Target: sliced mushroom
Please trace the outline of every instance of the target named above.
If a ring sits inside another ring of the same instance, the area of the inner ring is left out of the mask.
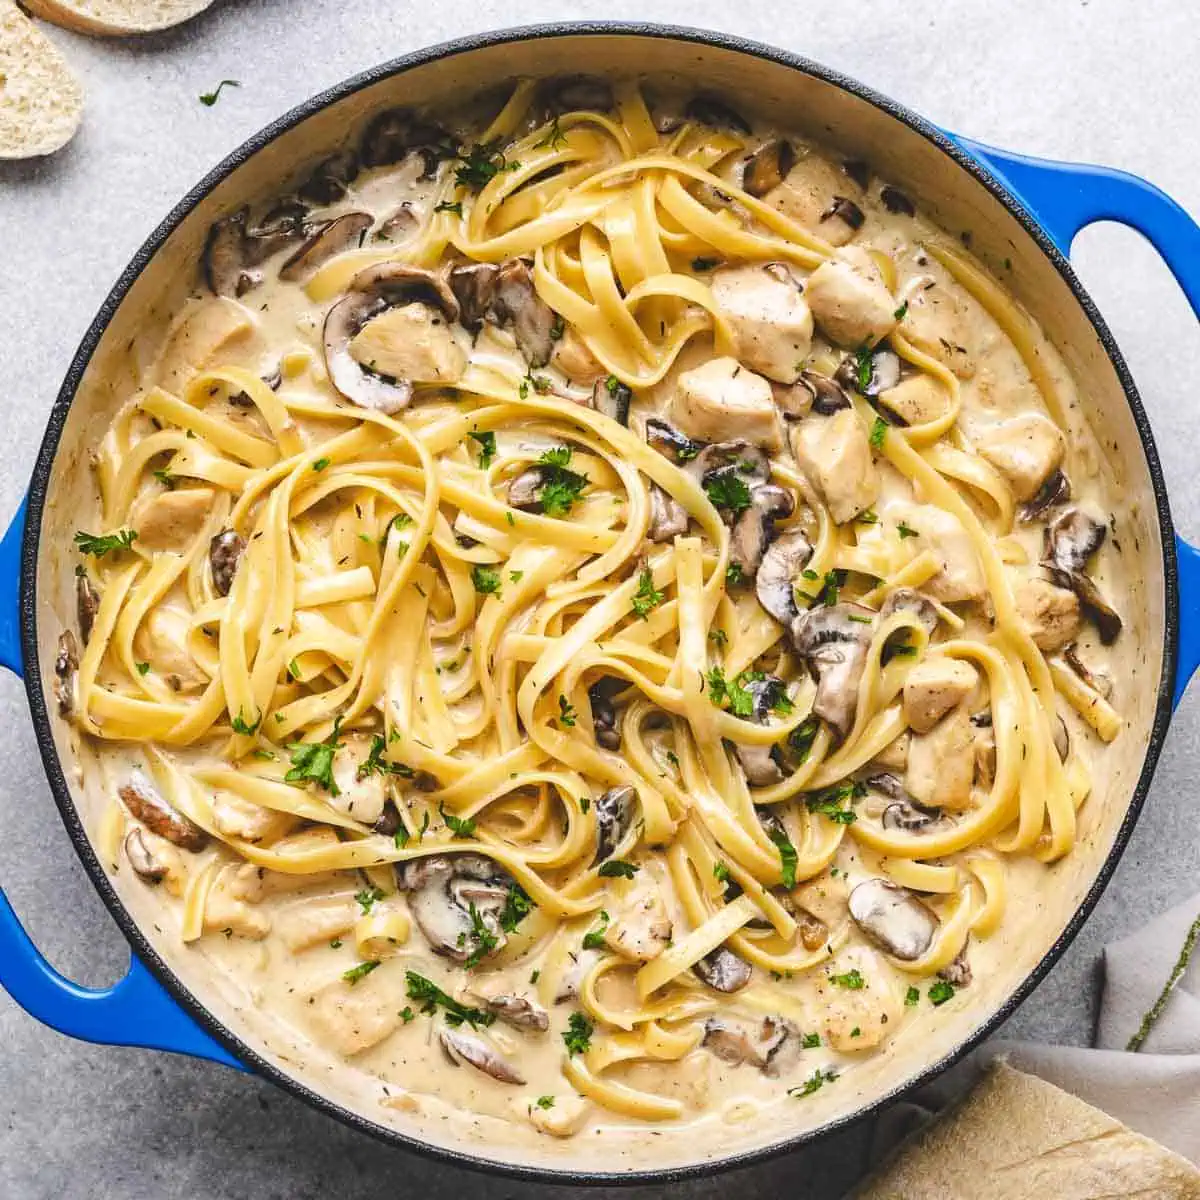
[[[1024,524],[1039,518],[1052,508],[1068,502],[1071,498],[1071,486],[1068,478],[1061,469],[1057,469],[1049,476],[1035,495],[1019,509],[1019,518]]]
[[[736,993],[748,984],[752,975],[751,965],[729,950],[722,946],[709,953],[692,966],[693,972],[707,985],[717,991],[728,994]]]
[[[887,772],[870,776],[866,781],[867,786],[889,798],[893,802],[884,809],[881,820],[883,828],[913,833],[925,831],[938,822],[942,816],[941,810],[923,807],[908,793],[899,777]]]
[[[686,534],[689,523],[689,515],[686,508],[656,484],[650,484],[650,523],[647,534],[650,541],[656,543],[671,541],[677,536]]]
[[[770,460],[759,447],[743,440],[733,440],[707,445],[683,468],[702,485],[713,480],[719,473],[732,471],[751,489],[767,482],[770,476]]]
[[[637,793],[631,785],[622,785],[608,789],[592,803],[597,829],[597,846],[592,865],[596,865],[610,858],[625,837],[633,822],[636,806]]]
[[[55,680],[53,690],[61,714],[66,717],[73,712],[75,704],[75,681],[79,665],[79,648],[77,639],[69,628],[60,633],[54,665]]]
[[[865,224],[865,216],[858,204],[846,197],[835,195],[830,205],[821,215],[821,222],[837,218],[841,220],[852,230],[857,231]]]
[[[428,304],[440,309],[448,322],[458,321],[459,312],[458,302],[442,277],[430,271],[397,263],[385,263],[360,271],[351,281],[346,296],[330,309],[325,322],[323,335],[326,364],[330,380],[341,394],[359,406],[391,413],[404,409],[412,399],[412,380],[381,376],[366,369],[350,354],[350,341],[373,319],[389,309],[417,303]]]
[[[1070,734],[1065,721],[1060,714],[1056,714],[1054,723],[1053,740],[1056,752],[1062,762],[1066,762],[1070,754]]]
[[[379,224],[374,236],[378,239],[388,241],[401,241],[415,232],[420,222],[417,214],[410,202],[404,201]]]
[[[1077,507],[1071,507],[1063,511],[1050,522],[1045,531],[1045,555],[1043,563],[1058,586],[1071,588],[1077,595],[1086,613],[1095,623],[1102,642],[1106,645],[1114,641],[1122,629],[1122,619],[1108,603],[1086,571],[1087,563],[1104,541],[1107,531],[1104,524]]]
[[[925,628],[930,638],[936,633],[940,619],[936,607],[931,600],[910,588],[899,588],[890,594],[881,607],[879,615],[881,620],[885,620],[898,611],[911,611]]]
[[[360,156],[363,166],[370,168],[392,165],[404,158],[409,151],[411,114],[405,109],[389,109],[378,114],[366,126],[360,144]]]
[[[508,485],[507,500],[510,507],[522,510],[539,510],[541,505],[540,492],[547,479],[542,469],[536,466],[526,470],[513,478]]]
[[[361,241],[374,222],[374,217],[370,213],[356,211],[341,215],[323,224],[310,234],[304,242],[280,267],[279,279],[290,282],[306,279],[326,262]]]
[[[398,809],[393,801],[389,799],[384,802],[383,811],[372,827],[374,832],[392,839],[402,826],[402,820]]]
[[[612,375],[598,380],[594,383],[591,401],[592,408],[622,425],[627,426],[633,394],[632,390]]]
[[[613,696],[626,688],[626,682],[618,677],[603,677],[591,685],[588,690],[589,701],[592,713],[594,737],[598,745],[610,750],[618,750],[621,744],[621,736],[617,711],[613,701]]]
[[[704,447],[705,443],[692,439],[664,420],[657,418],[648,418],[645,423],[645,440],[655,449],[669,459],[679,464],[694,460]]]
[[[604,80],[594,76],[582,75],[551,81],[547,84],[545,96],[550,113],[560,115],[567,112],[584,110],[605,112],[613,109],[615,103],[611,86]]]
[[[761,146],[747,161],[743,172],[742,185],[744,191],[756,198],[760,198],[783,181],[795,164],[796,156],[791,143],[783,139],[774,139]]]
[[[520,259],[511,259],[500,267],[496,280],[493,310],[500,323],[511,328],[519,348],[532,367],[540,367],[547,363],[553,350],[556,319],[554,311],[536,293],[531,266]]]
[[[243,256],[247,265],[257,266],[276,253],[292,243],[305,237],[307,232],[306,224],[308,215],[308,207],[294,199],[284,199],[277,203],[252,226],[247,226],[243,246]]]
[[[787,531],[772,542],[763,555],[755,580],[757,598],[765,610],[784,625],[790,625],[798,614],[793,584],[812,557],[813,547],[803,530],[796,528]]]
[[[244,208],[216,222],[210,227],[201,259],[205,281],[212,292],[219,296],[240,296],[258,280],[248,271],[246,257],[246,224],[248,211]]]
[[[167,865],[155,856],[147,845],[141,827],[133,827],[122,841],[125,855],[135,873],[140,877],[150,883],[158,883],[165,877],[169,869]]]
[[[749,1064],[755,1066],[769,1076],[778,1075],[789,1055],[784,1052],[789,1042],[798,1048],[799,1039],[793,1026],[784,1019],[768,1016],[757,1026],[750,1026],[721,1017],[710,1017],[705,1023],[701,1045],[729,1065]]]
[[[500,269],[495,263],[465,263],[456,265],[450,272],[449,285],[460,306],[462,324],[473,333],[478,332],[486,315],[491,310]]]
[[[971,984],[973,975],[967,955],[968,946],[965,944],[951,962],[938,971],[938,977],[950,983],[956,988],[965,988]]]
[[[824,416],[829,416],[841,410],[851,408],[851,401],[839,383],[834,379],[810,370],[804,370],[798,382],[810,395],[811,401],[805,413],[796,412],[796,416],[807,415],[808,410]]]
[[[748,136],[752,131],[750,125],[742,116],[722,99],[710,94],[698,94],[689,101],[685,109],[685,115],[690,119],[713,128],[722,129],[730,129]]]
[[[860,883],[851,891],[848,904],[851,917],[859,928],[882,950],[903,961],[915,961],[927,952],[936,934],[939,923],[936,914],[909,890],[884,879],[874,878]]]
[[[790,516],[795,508],[794,497],[786,490],[773,484],[760,484],[750,491],[750,505],[735,520],[731,539],[730,563],[740,569],[743,578],[749,579],[756,576],[766,551],[774,537],[774,519]]]
[[[889,349],[883,348],[874,350],[870,357],[870,370],[868,379],[864,382],[859,377],[859,360],[857,355],[846,355],[835,372],[834,380],[844,388],[868,397],[875,397],[897,386],[901,377],[901,363],[898,355]]]
[[[397,864],[396,875],[399,889],[407,893],[410,913],[434,952],[460,963],[494,954],[505,945],[507,938],[500,924],[500,915],[514,880],[488,857],[472,853],[434,855]],[[480,937],[480,926],[490,937]]]
[[[135,768],[130,773],[129,782],[118,789],[118,794],[132,816],[153,833],[188,851],[197,852],[205,848],[209,840],[206,832],[168,802],[141,771]]]
[[[1088,687],[1106,699],[1110,698],[1112,691],[1112,681],[1106,672],[1090,668],[1079,656],[1077,646],[1073,643],[1066,646],[1063,652],[1063,658],[1068,665]]]
[[[77,615],[82,642],[86,647],[98,611],[100,600],[85,568],[81,566],[76,569],[76,601]]]
[[[785,778],[785,774],[777,759],[774,746],[764,745],[734,743],[734,751],[748,784],[757,787],[767,786],[780,782]]]
[[[545,1032],[549,1026],[549,1019],[546,1010],[523,995],[516,993],[502,993],[483,998],[484,1007],[507,1023],[517,1028]]]
[[[812,712],[828,723],[839,739],[845,738],[853,723],[861,678],[874,627],[875,613],[859,604],[841,603],[807,610],[796,617],[791,626],[791,639],[796,650],[804,659],[818,684]]]
[[[891,185],[884,185],[880,192],[880,199],[887,211],[894,214],[911,216],[915,215],[915,207],[906,194]]]
[[[495,1049],[478,1036],[449,1028],[440,1030],[440,1040],[449,1058],[456,1064],[464,1062],[502,1083],[518,1085],[524,1084],[525,1078]]]
[[[234,577],[246,548],[246,543],[243,537],[234,530],[226,528],[211,539],[209,553],[210,567],[214,590],[221,596],[227,596],[231,589]]]
[[[345,196],[351,184],[359,174],[358,158],[354,151],[348,149],[334,153],[319,163],[299,190],[300,197],[314,204],[331,204]]]

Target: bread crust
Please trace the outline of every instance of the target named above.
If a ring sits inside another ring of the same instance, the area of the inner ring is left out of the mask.
[[[47,155],[59,149],[71,139],[80,124],[83,105],[82,88],[62,55],[37,27],[8,0],[0,0],[0,159],[21,159]]]
[[[153,32],[173,27],[196,16],[211,6],[213,0],[24,0],[25,7],[33,14],[72,31],[98,36],[119,37]]]

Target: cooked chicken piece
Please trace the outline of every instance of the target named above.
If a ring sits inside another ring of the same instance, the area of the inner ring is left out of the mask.
[[[401,1004],[397,1003],[397,994],[377,977],[384,972],[376,971],[351,984],[339,976],[313,992],[307,1011],[320,1041],[331,1045],[340,1054],[349,1057],[381,1042],[399,1026]]]
[[[832,930],[845,920],[847,914],[846,905],[849,890],[845,875],[841,871],[835,876],[826,870],[792,889],[790,896],[795,905],[824,924],[827,930]]]
[[[236,300],[222,296],[203,300],[188,308],[171,329],[154,373],[155,382],[169,392],[179,394],[196,372],[220,363],[247,365],[252,354],[256,322],[252,313]]]
[[[877,766],[886,770],[892,770],[902,772],[906,769],[910,738],[910,734],[906,731],[889,743],[872,761]]]
[[[680,375],[672,407],[673,420],[687,436],[711,442],[739,439],[751,442],[770,451],[778,450],[782,443],[780,422],[768,380],[744,367],[735,358],[723,357],[714,359]]]
[[[1083,624],[1081,605],[1075,593],[1040,577],[1021,579],[1013,588],[1014,601],[1018,612],[1038,648],[1045,652],[1057,651],[1077,639]]]
[[[976,782],[981,788],[990,789],[994,781],[996,766],[996,744],[993,726],[989,724],[982,726],[973,725],[974,758]]]
[[[212,805],[214,822],[222,834],[250,842],[271,841],[290,832],[296,825],[298,819],[291,815],[255,804],[231,792],[218,792],[213,798]]]
[[[899,1027],[903,1005],[891,982],[887,968],[878,954],[866,946],[849,946],[829,962],[824,972],[815,975],[818,1002],[815,1008],[820,1014],[824,1042],[838,1052],[847,1053],[872,1049]],[[846,986],[850,979],[862,982],[860,987]]]
[[[949,398],[944,388],[934,377],[925,373],[918,373],[906,378],[893,387],[883,390],[878,397],[879,403],[895,414],[907,425],[920,425],[934,420],[946,413],[949,405]]]
[[[792,450],[802,470],[824,498],[835,522],[841,524],[853,519],[872,505],[878,497],[880,481],[872,456],[867,432],[853,409],[840,409],[828,417],[813,413],[791,426]]]
[[[422,383],[453,383],[461,378],[466,366],[466,354],[457,342],[446,317],[440,310],[420,301],[388,309],[365,325],[351,340],[349,350],[352,357],[365,368],[379,375]]]
[[[270,896],[294,893],[309,887],[328,885],[339,881],[339,877],[330,871],[311,874],[297,874],[271,870],[244,863],[234,871],[230,885],[231,893],[237,898],[252,903],[259,903]],[[285,854],[291,850],[313,851],[322,848],[333,848],[340,844],[335,830],[328,826],[312,826],[297,834],[285,837],[271,845],[274,852]]]
[[[172,607],[154,607],[139,627],[134,639],[134,652],[139,662],[149,663],[156,673],[162,675],[174,690],[182,692],[196,691],[206,686],[209,680],[188,651],[187,642],[190,623],[186,613]]]
[[[137,533],[137,548],[152,551],[172,551],[181,552],[203,527],[213,506],[214,491],[206,487],[190,487],[164,492],[144,495],[136,503],[131,514],[130,523]]]
[[[903,689],[903,703],[905,716],[912,729],[921,734],[929,732],[941,718],[970,694],[978,682],[978,672],[970,663],[942,655],[934,655],[915,665],[907,675]]]
[[[277,918],[276,930],[291,953],[298,953],[316,946],[325,945],[348,934],[361,914],[361,910],[352,898],[344,896],[331,896],[313,900],[305,900],[282,911]]]
[[[558,369],[569,380],[576,383],[589,384],[606,374],[606,370],[593,355],[587,345],[573,327],[568,326],[564,330],[562,337],[555,342],[549,364]]]
[[[852,178],[819,155],[810,154],[800,158],[782,181],[763,197],[764,201],[827,242],[839,246],[850,240],[863,222],[863,214],[854,201],[861,199],[862,192]]]
[[[867,251],[858,246],[848,246],[837,251],[834,256],[817,267],[807,280],[805,295],[817,326],[835,343],[850,349],[878,343],[896,326],[897,301],[887,287],[879,267]]]
[[[344,740],[344,748],[334,757],[333,776],[339,792],[338,796],[328,795],[327,800],[331,807],[364,824],[373,825],[382,815],[387,795],[384,776],[382,769],[359,775],[369,758],[372,738],[362,735],[348,735]]]
[[[943,363],[961,378],[969,378],[974,375],[976,365],[970,330],[970,316],[965,299],[960,299],[957,293],[927,277],[922,283],[918,282],[901,289],[908,303],[899,330],[917,347]]]
[[[261,911],[234,897],[230,891],[231,873],[225,870],[205,898],[203,921],[204,932],[219,932],[261,941],[270,931],[271,925],[269,917]]]
[[[915,801],[926,808],[945,808],[961,810],[969,806],[975,769],[975,748],[969,714],[964,704],[959,704],[926,733],[916,734],[911,738],[904,786]]]
[[[746,366],[777,382],[791,384],[797,380],[811,348],[813,325],[812,315],[797,283],[783,263],[726,268],[714,272],[711,287],[719,308],[734,330],[738,357]]]
[[[604,937],[606,945],[615,952],[633,961],[646,962],[656,958],[663,952],[672,935],[672,924],[662,896],[656,885],[652,883],[640,886],[631,896],[629,902],[618,911],[607,928]]]
[[[590,1101],[577,1094],[569,1093],[549,1096],[550,1103],[547,1107],[542,1104],[543,1097],[534,1105],[526,1105],[526,1111],[529,1121],[539,1132],[561,1138],[571,1137],[578,1132],[587,1118],[591,1109]]]
[[[1064,435],[1050,420],[1035,412],[1018,416],[999,424],[980,436],[978,448],[980,455],[997,468],[1010,484],[1015,498],[1021,502],[1031,499],[1062,462],[1066,447]]]
[[[933,505],[914,505],[896,514],[906,528],[916,531],[916,538],[906,539],[915,551],[932,551],[941,564],[940,570],[923,588],[930,596],[945,603],[975,599],[986,592],[983,572],[969,534],[955,515]]]

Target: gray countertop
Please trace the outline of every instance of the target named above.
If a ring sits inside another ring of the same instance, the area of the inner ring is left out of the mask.
[[[741,6],[704,0],[506,3],[411,5],[378,0],[220,0],[207,15],[176,32],[139,42],[104,43],[51,31],[86,84],[87,110],[81,133],[67,150],[46,163],[0,165],[0,344],[6,383],[0,514],[16,508],[60,377],[89,320],[125,263],[164,213],[202,173],[272,117],[346,75],[420,46],[485,29],[565,17],[654,19],[717,28],[802,52],[901,100],[947,128],[1028,153],[1109,163],[1153,179],[1194,213],[1200,212],[1200,144],[1193,125],[1200,93],[1200,9],[1170,0],[1006,0],[920,0]],[[0,992],[0,1195],[18,1200],[85,1197],[108,1200],[350,1197],[391,1195],[529,1197],[570,1192],[474,1176],[384,1147],[321,1116],[268,1084],[204,1062],[70,1041],[36,1024]],[[1101,945],[1196,889],[1195,757],[1200,748],[1200,711],[1193,696],[1178,711],[1140,826],[1107,893],[1077,942],[1005,1029],[1010,1035],[1083,1044],[1090,1038]],[[104,984],[123,972],[128,951],[76,860],[47,792],[20,684],[0,678],[0,708],[8,734],[0,742],[0,881],[34,937],[59,968],[84,984]],[[1127,355],[1151,415],[1181,531],[1200,537],[1200,489],[1196,488],[1195,363],[1200,361],[1200,331],[1167,271],[1144,241],[1128,230],[1106,225],[1083,234],[1074,261]],[[808,1151],[733,1176],[644,1192],[678,1195],[836,1197],[862,1169],[867,1131],[856,1128]],[[196,97],[227,76],[243,81],[208,109]]]

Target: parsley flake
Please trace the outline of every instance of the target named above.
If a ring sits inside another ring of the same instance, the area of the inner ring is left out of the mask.
[[[494,459],[497,452],[496,437],[494,431],[477,432],[471,431],[468,436],[480,446],[478,465],[482,469],[486,469]]]
[[[216,104],[222,91],[227,87],[241,87],[240,81],[235,79],[222,79],[213,91],[200,94],[198,98],[201,103],[207,107],[211,107]]]
[[[563,1032],[562,1037],[570,1055],[587,1052],[590,1048],[591,1036],[594,1031],[594,1024],[581,1012],[572,1012],[568,1020],[568,1029]]]
[[[617,859],[610,859],[602,864],[598,871],[599,877],[632,879],[634,875],[639,869],[636,865],[626,861]]]
[[[664,593],[655,589],[652,573],[648,567],[644,567],[639,574],[638,587],[632,601],[632,610],[641,620],[647,620],[650,612],[662,603],[664,598]]]
[[[74,536],[74,540],[81,553],[101,557],[110,552],[128,549],[137,538],[137,531],[126,529],[110,535],[92,535],[82,531],[77,531]]]
[[[351,986],[352,986],[375,970],[381,963],[377,960],[369,960],[360,963],[344,972],[341,978]]]

